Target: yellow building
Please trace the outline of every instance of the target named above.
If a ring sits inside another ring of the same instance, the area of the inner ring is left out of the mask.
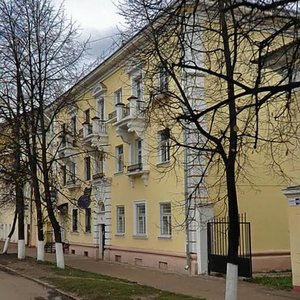
[[[60,158],[56,166],[57,184],[60,188],[57,201],[59,221],[63,229],[63,240],[69,241],[71,253],[119,262],[129,263],[179,272],[203,273],[207,272],[207,240],[206,223],[222,210],[216,205],[196,206],[187,207],[187,196],[197,183],[197,164],[188,167],[189,173],[184,169],[185,162],[184,157],[190,153],[183,151],[173,156],[168,131],[149,120],[145,110],[150,95],[144,87],[144,72],[141,66],[131,63],[131,50],[135,48],[132,41],[122,47],[90,73],[73,88],[71,94],[75,102],[58,116],[53,130],[58,136],[58,153]],[[252,238],[253,264],[254,271],[277,269],[286,269],[290,268],[288,229],[284,199],[281,190],[286,184],[279,178],[270,178],[268,171],[261,166],[260,160],[264,159],[263,155],[256,155],[252,164],[253,180],[251,184],[238,182],[240,213],[247,213],[247,220],[251,222]],[[197,82],[201,89],[205,89],[205,78]],[[203,190],[203,196],[209,199],[209,195]]]
[[[188,263],[193,269],[193,273],[197,272],[196,254],[201,257],[200,248],[205,249],[205,245],[200,245],[199,235],[206,244],[206,230],[194,224],[193,233],[189,233],[189,251],[192,255],[186,255],[185,202],[185,177],[182,165],[173,168],[168,132],[154,124],[149,126],[144,109],[148,96],[143,89],[143,70],[139,68],[131,68],[123,57],[125,49],[121,49],[75,86],[72,95],[75,99],[75,105],[64,111],[58,116],[53,130],[58,136],[58,154],[60,158],[56,166],[57,180],[61,192],[57,195],[58,218],[63,230],[63,240],[69,241],[71,253],[120,262],[126,262],[176,271],[184,271]],[[213,217],[212,207],[204,208],[201,218],[204,220]],[[206,271],[207,252],[203,251],[202,273]]]
[[[188,132],[180,132],[176,126],[163,127],[158,115],[155,121],[148,116],[146,107],[152,94],[146,87],[145,68],[134,60],[135,43],[145,43],[143,35],[137,35],[114,53],[74,86],[70,91],[70,106],[64,108],[57,117],[51,130],[50,137],[55,139],[53,154],[58,156],[53,172],[55,177],[57,217],[62,229],[62,239],[69,244],[70,252],[76,255],[83,255],[111,261],[152,267],[171,271],[195,274],[207,273],[207,222],[215,216],[224,215],[224,202],[215,204],[210,201],[210,195],[203,184],[197,189],[198,193],[190,201],[189,197],[199,182],[198,168],[202,166],[200,161],[195,162],[195,152],[188,149],[174,152],[169,131],[180,136],[184,140],[193,142],[194,136]],[[253,262],[254,271],[290,268],[289,253],[288,223],[286,215],[286,205],[281,190],[287,185],[279,176],[271,177],[262,164],[265,159],[265,153],[253,153],[251,166],[246,167],[253,181],[237,181],[240,214],[247,213],[247,220],[251,222]],[[197,89],[192,90],[191,101],[204,96],[212,83],[203,74],[195,76],[188,73],[196,83]],[[152,78],[155,85],[165,88],[164,77]],[[160,101],[164,96],[157,93],[156,97]],[[208,201],[206,205],[199,205],[202,200]],[[213,172],[208,173],[208,181]]]

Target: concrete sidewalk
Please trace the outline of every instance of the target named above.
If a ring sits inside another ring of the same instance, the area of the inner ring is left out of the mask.
[[[224,299],[225,283],[225,279],[208,276],[189,276],[178,274],[168,273],[148,268],[140,267],[124,264],[112,263],[76,255],[68,254],[65,258],[66,265],[86,271],[102,274],[124,279],[160,289],[172,292],[193,296],[206,298],[208,300],[219,300]],[[258,285],[240,281],[239,284],[238,299],[245,300],[277,300],[300,299],[300,293],[284,291],[279,291]],[[26,248],[26,256],[36,257],[36,248]],[[55,261],[55,254],[46,254],[46,260]],[[9,253],[16,252],[14,245],[10,245]]]

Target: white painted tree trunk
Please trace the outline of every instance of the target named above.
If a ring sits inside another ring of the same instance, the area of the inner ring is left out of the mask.
[[[3,248],[3,252],[1,253],[6,254],[7,253],[9,244],[11,239],[10,237],[7,237],[5,241],[5,243]]]
[[[42,261],[46,260],[44,258],[44,241],[38,241],[37,244],[37,261]]]
[[[25,259],[25,240],[18,240],[18,259],[21,260]]]
[[[57,267],[63,269],[65,268],[64,258],[63,247],[62,243],[55,243],[56,253],[56,259]]]
[[[227,264],[226,279],[226,283],[225,300],[237,300],[237,294],[238,276],[238,266],[234,264],[228,263]]]

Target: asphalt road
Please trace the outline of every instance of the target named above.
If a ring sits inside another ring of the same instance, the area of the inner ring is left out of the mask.
[[[7,273],[0,270],[0,300],[67,300],[70,298],[63,297],[55,292],[55,291],[44,287],[32,281],[16,275]]]

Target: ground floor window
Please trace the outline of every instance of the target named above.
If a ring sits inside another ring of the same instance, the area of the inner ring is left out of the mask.
[[[145,203],[141,202],[137,202],[139,203],[135,203],[135,231],[136,235],[146,235],[146,207]]]
[[[125,232],[125,207],[123,206],[117,206],[117,233],[122,234],[126,233]]]
[[[90,233],[91,231],[91,208],[86,208],[85,211],[85,232]]]
[[[72,211],[72,231],[74,232],[78,232],[78,209],[76,208],[75,207]]]
[[[171,203],[161,203],[160,206],[160,235],[163,236],[171,236],[172,232],[171,213]]]

